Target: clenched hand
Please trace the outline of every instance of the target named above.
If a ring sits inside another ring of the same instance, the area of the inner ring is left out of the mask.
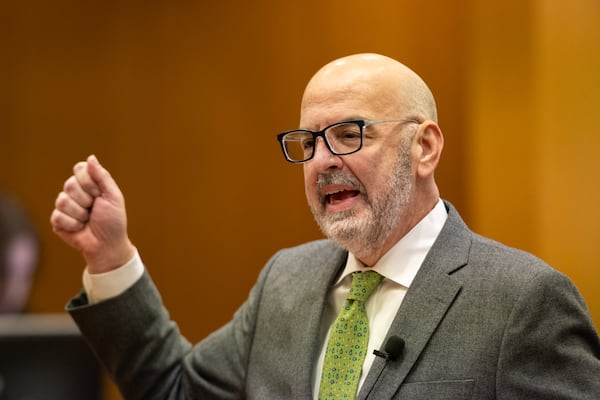
[[[87,264],[89,273],[100,273],[112,270],[124,264],[134,256],[135,249],[128,237],[127,230],[127,219],[124,198],[118,186],[110,174],[98,161],[96,157],[92,155],[85,161],[77,163],[73,168],[74,174],[66,180],[63,190],[57,197],[50,221],[54,231],[61,239],[81,252]]]

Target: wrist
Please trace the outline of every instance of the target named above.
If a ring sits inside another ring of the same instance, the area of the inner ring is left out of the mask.
[[[112,247],[108,247],[93,255],[84,255],[88,270],[90,274],[98,274],[114,270],[122,266],[131,260],[136,255],[136,249],[128,238],[122,242],[124,243]]]

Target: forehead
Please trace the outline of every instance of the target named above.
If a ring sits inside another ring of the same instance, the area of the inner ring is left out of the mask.
[[[392,95],[392,91],[383,89],[377,85],[364,82],[355,82],[351,84],[325,84],[310,88],[310,91],[306,91],[301,104],[300,123],[301,128],[318,129],[336,122],[351,119],[375,119],[389,116],[397,106],[398,102]]]

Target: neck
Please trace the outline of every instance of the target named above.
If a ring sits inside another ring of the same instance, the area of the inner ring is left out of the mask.
[[[427,215],[431,212],[439,200],[439,196],[423,203],[422,207],[412,209],[412,212],[406,213],[400,217],[395,229],[388,238],[384,241],[382,245],[376,248],[363,248],[347,249],[354,254],[357,259],[367,267],[372,267],[397,243],[409,232]]]

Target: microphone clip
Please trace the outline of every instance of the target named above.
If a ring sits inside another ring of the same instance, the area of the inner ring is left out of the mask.
[[[388,352],[379,350],[374,350],[373,353],[375,356],[383,358],[387,361],[394,360],[395,360],[396,356]]]
[[[403,339],[397,336],[390,336],[384,346],[384,350],[374,350],[372,353],[378,357],[384,358],[387,361],[392,361],[398,358],[403,351],[405,343]]]

